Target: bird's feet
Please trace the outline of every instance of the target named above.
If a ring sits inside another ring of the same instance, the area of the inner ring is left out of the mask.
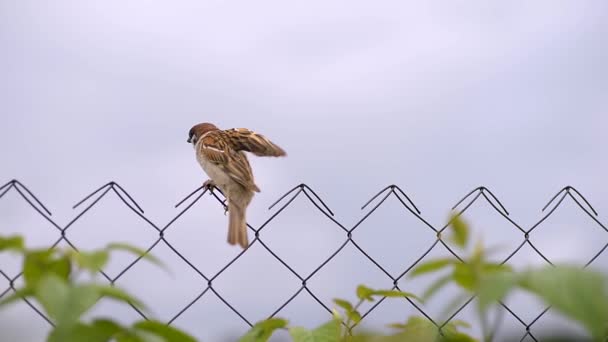
[[[210,179],[203,183],[203,187],[208,190],[209,190],[212,195],[215,188],[216,190],[217,188],[217,187],[214,181]],[[222,204],[224,207],[224,215],[226,215],[228,211],[228,205],[226,204],[227,200],[228,199],[224,199],[222,202]],[[221,194],[221,189],[220,192]]]
[[[203,187],[210,191],[212,194],[213,192],[213,191],[216,187],[216,185],[214,181],[210,179],[208,179],[203,183]]]

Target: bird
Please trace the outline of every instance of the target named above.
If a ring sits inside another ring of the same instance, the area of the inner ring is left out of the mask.
[[[255,183],[252,170],[245,152],[249,152],[257,156],[281,157],[287,155],[283,149],[262,135],[245,128],[235,128],[223,130],[210,123],[200,123],[193,126],[188,133],[188,143],[192,144],[195,150],[196,159],[210,179],[204,182],[204,186],[211,191],[215,188],[219,188],[226,198],[228,205],[225,207],[228,213],[228,236],[227,240],[230,245],[240,245],[244,250],[249,245],[247,233],[246,210],[256,192],[260,192],[259,188]]]

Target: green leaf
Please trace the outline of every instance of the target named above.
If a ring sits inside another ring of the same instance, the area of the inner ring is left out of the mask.
[[[458,331],[451,331],[449,330],[444,332],[444,336],[438,340],[441,342],[478,342],[478,340],[469,335],[466,334]]]
[[[125,334],[117,337],[117,342],[166,342],[164,338],[153,333],[144,330],[132,329],[129,334]]]
[[[120,333],[123,329],[120,325],[108,320],[97,320],[89,325],[80,323],[67,327],[63,327],[59,326],[58,328],[52,330],[48,338],[48,342],[63,342],[67,341],[74,342],[107,342]]]
[[[470,323],[467,322],[462,320],[453,320],[446,324],[455,328],[459,327],[470,328],[472,327]]]
[[[97,319],[92,322],[92,327],[101,332],[109,336],[114,336],[126,330],[123,326],[111,320],[107,319]]]
[[[239,342],[264,342],[268,340],[277,329],[282,329],[287,327],[288,321],[284,319],[278,318],[269,318],[271,319],[264,320],[257,323],[242,337],[239,340]]]
[[[332,308],[332,315],[333,319],[342,321],[342,316],[339,311],[334,308]]]
[[[451,282],[453,277],[452,274],[449,274],[434,281],[425,291],[422,296],[422,300],[425,301],[429,299],[437,292]]]
[[[293,340],[293,342],[316,342],[313,336],[312,331],[307,330],[306,328],[300,327],[291,327],[293,328],[289,328],[289,333]]]
[[[301,327],[294,327],[289,329],[289,332],[294,342],[334,342],[339,341],[341,331],[340,326],[341,322],[337,320],[332,320],[311,331]]]
[[[70,259],[66,256],[57,257],[54,250],[44,250],[42,251],[38,250],[26,253],[24,261],[24,278],[27,286],[34,288],[37,286],[39,280],[46,274],[53,274],[62,279],[67,280],[70,274],[71,268]]]
[[[135,323],[133,327],[138,331],[143,331],[157,336],[162,338],[166,342],[196,342],[195,338],[180,330],[163,323],[156,321],[142,321]]]
[[[477,241],[476,242],[473,251],[470,258],[469,259],[469,264],[477,266],[481,266],[485,264],[486,252],[486,251],[481,240]]]
[[[149,253],[147,251],[131,245],[123,243],[110,243],[106,248],[107,251],[123,251],[131,253],[139,257],[141,257],[161,267],[165,268],[165,265],[160,260]]]
[[[608,283],[605,277],[600,273],[589,270],[585,270],[574,266],[558,266],[531,270],[524,273],[520,280],[520,286],[537,295],[554,309],[582,324],[596,340],[600,340],[605,337],[608,327]]]
[[[422,300],[418,297],[415,295],[411,293],[393,289],[394,290],[374,290],[371,295],[376,295],[385,297],[389,297],[396,298],[396,297],[409,298],[415,299],[421,302]]]
[[[115,338],[116,342],[145,342],[151,339],[155,342],[166,342],[162,338],[150,333],[142,331],[126,330],[118,334]]]
[[[341,331],[341,322],[337,320],[332,320],[318,327],[312,331],[313,335],[316,339],[315,342],[332,341],[339,339]]]
[[[7,250],[19,251],[23,251],[24,249],[24,241],[23,237],[19,236],[14,236],[4,237],[0,236],[0,252]]]
[[[453,230],[453,234],[451,239],[455,244],[461,248],[465,248],[468,242],[469,236],[469,230],[468,225],[461,217],[461,215],[453,215],[450,220],[450,224]]]
[[[500,272],[512,272],[512,267],[506,264],[491,263],[490,263],[483,264],[482,269],[483,273],[490,274]]]
[[[37,281],[36,282],[38,286],[36,286],[35,293],[37,299],[44,308],[46,312],[53,320],[57,320],[62,314],[62,308],[66,302],[70,294],[69,286],[66,281],[52,274],[50,274]]]
[[[334,303],[348,312],[353,310],[353,306],[349,301],[342,299],[338,298],[334,298],[336,299],[333,299]]]
[[[394,328],[392,329],[405,330],[407,327],[407,325],[403,323],[390,323],[392,324],[388,324],[387,327]]]
[[[31,287],[35,287],[42,276],[43,272],[47,271],[47,266],[52,260],[53,250],[47,250],[41,251],[37,250],[26,253],[24,260],[24,278],[27,285]]]
[[[347,316],[349,320],[356,324],[357,324],[361,321],[362,317],[360,313],[356,310],[350,310],[352,311],[347,311]]]
[[[359,285],[356,290],[356,293],[359,299],[362,300],[374,301],[373,297],[372,296],[374,292],[373,290],[369,288],[364,285]]]
[[[108,251],[102,250],[101,251],[85,252],[80,252],[74,251],[72,255],[78,266],[89,271],[94,274],[102,270],[106,265],[109,259],[109,255]]]
[[[453,278],[456,283],[463,288],[470,291],[474,291],[475,287],[477,283],[476,275],[471,268],[471,266],[463,263],[459,263],[454,265],[454,271],[452,275]]]
[[[414,316],[409,318],[407,322],[403,325],[399,327],[403,332],[398,335],[402,341],[435,341],[438,336],[439,336],[437,327],[433,323],[427,319],[423,317]]]
[[[508,272],[495,272],[488,275],[482,276],[479,286],[477,290],[478,298],[477,296],[478,310],[484,314],[490,305],[504,298],[517,284],[517,279],[515,274]]]
[[[343,339],[338,341],[343,342],[411,342],[418,342],[419,340],[403,339],[403,333],[400,333],[393,335],[388,336],[375,334],[370,332],[357,333],[357,334],[353,336],[347,336]],[[419,341],[422,342],[427,342],[425,341]],[[434,342],[433,340],[429,342]]]
[[[71,285],[69,295],[62,309],[62,315],[57,318],[57,323],[65,321],[70,322],[80,319],[81,316],[97,303],[97,301],[101,298],[101,294],[98,289],[98,285],[88,284],[83,285]]]
[[[12,303],[21,299],[29,297],[34,295],[34,290],[30,288],[21,288],[23,289],[18,289],[14,291],[11,295],[5,295],[0,301],[0,306],[8,305]]]
[[[421,275],[434,272],[444,268],[455,263],[455,260],[448,258],[440,258],[442,259],[437,259],[422,263],[417,266],[407,275],[411,278]]]
[[[129,294],[123,290],[119,288],[113,286],[105,285],[99,285],[95,284],[94,286],[98,292],[102,297],[107,297],[119,301],[132,304],[142,310],[147,310],[145,304],[135,297]]]
[[[90,309],[99,299],[101,295],[97,285],[70,285],[64,280],[53,274],[42,277],[36,289],[36,297],[43,306],[48,314],[55,322],[57,326],[70,326],[76,323],[84,313]]]
[[[466,334],[459,331],[457,327],[463,327],[470,328],[470,324],[466,322],[459,320],[455,320],[449,322],[442,328],[443,336],[439,341],[446,342],[473,342],[478,341],[470,336]]]
[[[71,272],[71,265],[69,259],[66,257],[62,257],[56,260],[55,260],[48,265],[48,270],[54,274],[65,280],[67,280],[68,279]]]
[[[450,322],[445,325],[442,330],[444,336],[441,336],[437,327],[432,322],[425,318],[415,316],[409,318],[405,324],[394,324],[393,327],[402,331],[401,333],[387,337],[378,339],[378,341],[403,342],[403,341],[422,342],[472,342],[476,340],[469,336],[458,331],[457,327],[467,323],[459,321]],[[369,340],[373,342],[377,340]]]

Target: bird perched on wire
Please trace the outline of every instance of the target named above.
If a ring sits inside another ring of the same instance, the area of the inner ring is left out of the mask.
[[[193,144],[198,162],[210,178],[203,184],[211,190],[215,187],[219,188],[225,196],[228,202],[227,209],[229,214],[228,243],[232,245],[239,244],[243,249],[248,246],[246,215],[246,210],[255,193],[261,191],[255,183],[251,167],[244,151],[252,153],[257,156],[270,156],[277,157],[286,155],[285,151],[262,135],[244,128],[238,128],[222,130],[210,123],[201,123],[192,127],[189,132],[188,142]]]

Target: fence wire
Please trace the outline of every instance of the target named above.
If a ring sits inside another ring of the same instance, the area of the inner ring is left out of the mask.
[[[361,209],[367,211],[363,217],[351,227],[347,227],[335,219],[332,211],[322,199],[307,184],[300,184],[288,191],[269,207],[278,209],[262,224],[256,228],[248,224],[249,229],[254,233],[254,238],[249,245],[259,244],[301,282],[300,288],[274,311],[269,317],[275,316],[304,290],[322,307],[331,315],[331,309],[306,284],[350,243],[393,282],[392,288],[400,290],[398,282],[404,277],[430,253],[440,245],[459,260],[464,261],[442,238],[442,233],[449,227],[449,222],[439,227],[433,226],[422,216],[420,211],[407,194],[397,185],[389,185],[370,198]],[[208,286],[203,290],[166,323],[170,325],[210,291],[214,294],[245,323],[252,326],[250,321],[214,287],[214,281],[249,250],[245,249],[214,274],[205,274],[191,262],[165,238],[166,231],[186,212],[210,190],[200,186],[174,206],[181,209],[169,222],[162,226],[156,224],[146,217],[144,211],[127,191],[117,183],[110,182],[100,187],[75,204],[73,208],[85,207],[82,211],[64,226],[59,225],[51,219],[52,214],[32,191],[16,179],[0,186],[0,199],[12,190],[17,192],[30,207],[52,225],[57,230],[57,239],[49,246],[54,249],[62,240],[77,251],[78,247],[69,239],[70,227],[88,212],[93,209],[100,200],[111,191],[122,201],[122,203],[157,232],[157,239],[146,249],[146,253],[153,252],[154,248],[160,244],[164,244],[191,268]],[[298,196],[305,196],[314,206],[321,213],[344,233],[344,241],[334,252],[309,274],[299,273],[280,257],[262,240],[261,233],[265,227],[283,212]],[[353,237],[353,232],[392,196],[396,197],[405,211],[416,218],[427,228],[435,233],[436,239],[423,253],[399,274],[392,274],[358,244]],[[529,228],[523,227],[512,219],[507,210],[500,201],[488,188],[481,186],[472,190],[456,203],[452,208],[459,216],[467,211],[473,203],[481,199],[485,200],[500,216],[521,233],[521,242],[501,263],[507,263],[527,244],[549,265],[554,265],[535,245],[531,240],[531,234],[560,207],[565,199],[569,198],[607,234],[606,225],[598,220],[598,214],[584,196],[572,186],[566,186],[556,193],[542,209],[544,216]],[[548,307],[530,321],[526,321],[503,302],[499,304],[521,325],[523,332],[521,341],[530,338],[535,341],[540,341],[531,331],[533,325],[551,309]],[[474,300],[473,295],[444,322],[437,322],[409,297],[404,299],[417,311],[441,329],[452,320]],[[10,283],[6,289],[0,289],[0,299],[16,289],[16,281],[22,277],[22,273],[11,276],[4,271],[0,264],[0,275]],[[143,258],[138,257],[113,277],[102,271],[103,276],[112,286]],[[53,321],[28,300],[24,299],[25,303],[49,324],[53,325]],[[217,190],[210,193],[218,202],[218,210],[225,210],[224,198]],[[387,298],[382,298],[362,314],[362,321],[383,302]],[[608,241],[584,266],[590,266],[608,247]],[[149,318],[136,306],[130,305],[144,320]]]

